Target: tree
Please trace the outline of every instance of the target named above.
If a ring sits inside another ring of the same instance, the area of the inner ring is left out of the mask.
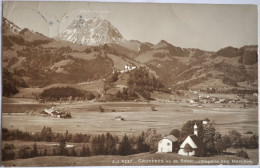
[[[80,156],[86,156],[86,152],[87,154],[85,145],[84,143],[80,153]]]
[[[65,138],[64,138],[60,140],[59,147],[59,154],[62,155],[67,155],[66,142]]]
[[[104,154],[104,145],[105,139],[104,134],[100,135],[99,135],[92,138],[91,144],[93,151],[95,154],[95,155],[99,155]]]
[[[20,148],[18,152],[19,158],[25,159],[23,158],[29,158],[30,154],[29,150],[31,149],[27,146],[24,146]]]
[[[176,137],[177,138],[179,138],[181,133],[178,129],[173,129],[170,133],[170,135],[172,135]]]
[[[3,149],[2,150],[2,161],[9,160],[13,160],[15,157],[15,152],[13,151],[14,147],[14,145],[12,144],[5,144]]]
[[[222,136],[220,132],[215,132],[214,141],[218,141],[221,140]]]
[[[36,143],[34,143],[33,148],[31,152],[31,157],[37,157],[38,156],[38,152]]]
[[[51,142],[52,140],[52,131],[50,127],[44,127],[42,131],[42,138],[44,141]]]
[[[15,157],[15,152],[12,150],[3,149],[2,152],[2,161],[9,160],[13,160]]]
[[[109,133],[107,133],[105,138],[104,147],[104,154],[111,155],[117,154],[116,153],[116,143],[114,137]]]
[[[106,95],[106,91],[110,88],[114,86],[114,81],[115,83],[118,79],[118,73],[113,73],[115,74],[111,74],[113,75],[106,79],[105,80],[103,88],[105,92]]]
[[[84,144],[80,153],[80,156],[90,156],[90,150],[87,144],[87,147],[85,147],[85,144]]]
[[[71,156],[77,156],[77,154],[74,147],[73,147],[71,151]]]
[[[162,137],[161,135],[157,133],[155,129],[151,129],[151,128],[147,130],[144,135],[145,139],[145,143],[150,147],[150,152],[153,153],[151,152],[156,152],[158,147],[158,142]]]
[[[231,147],[231,141],[229,136],[225,135],[222,137],[223,145],[223,149],[226,153],[226,149],[230,147]]]
[[[231,145],[235,148],[242,148],[243,147],[241,135],[238,131],[234,130],[233,130],[229,132],[230,142],[231,140]]]
[[[249,140],[250,144],[250,147],[248,148],[256,149],[254,148],[258,148],[258,136],[256,136],[255,134],[251,136]]]
[[[57,155],[56,154],[56,149],[54,147],[53,152],[53,156]]]
[[[216,151],[219,155],[223,153],[223,150],[227,149],[226,148],[226,147],[223,141],[222,136],[220,133],[221,132],[215,132],[214,140],[214,144],[215,148]]]
[[[44,151],[43,156],[47,156],[47,149],[45,147]]]
[[[190,120],[188,121],[184,124],[182,128],[181,133],[180,139],[183,141],[185,137],[186,138],[189,135],[194,134],[194,127],[195,123],[198,127],[197,130],[198,128],[198,136],[202,141],[203,139],[203,129],[202,120]]]
[[[90,149],[88,145],[87,144],[86,151],[86,156],[91,156]]]
[[[189,153],[193,151],[192,147],[187,143],[184,147],[184,152],[188,153],[188,157],[189,155]]]
[[[203,138],[204,148],[207,154],[208,153],[210,154],[215,153],[215,149],[214,138],[216,138],[215,135],[215,129],[213,125],[212,124],[208,124],[204,126],[203,131],[203,135],[204,133]]]
[[[224,149],[225,151],[225,145],[222,139],[218,140],[215,142],[215,148],[218,154],[222,154],[223,152]]]
[[[125,134],[123,138],[121,144],[120,142],[118,151],[119,155],[121,155],[125,156],[131,154],[132,154],[132,148],[130,144],[130,142],[126,134]]]
[[[147,152],[151,149],[150,148],[145,142],[145,134],[143,131],[142,134],[138,137],[137,142],[137,153]]]

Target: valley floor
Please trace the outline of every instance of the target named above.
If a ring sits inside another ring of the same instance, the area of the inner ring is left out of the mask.
[[[189,120],[209,118],[213,122],[214,120],[216,129],[223,134],[227,134],[228,131],[237,130],[243,134],[247,131],[251,131],[256,134],[258,134],[258,113],[257,104],[246,108],[243,108],[241,104],[231,104],[227,105],[212,103],[199,105],[196,103],[192,104],[188,103],[184,100],[176,102],[141,102],[79,102],[56,104],[56,107],[71,113],[72,117],[71,119],[66,119],[56,118],[51,116],[47,117],[36,115],[25,114],[26,111],[34,109],[41,110],[45,108],[43,104],[31,103],[32,104],[22,102],[22,100],[15,99],[16,103],[12,103],[13,99],[8,99],[9,103],[3,103],[2,124],[2,128],[15,129],[32,132],[40,132],[44,126],[51,127],[54,132],[64,132],[67,130],[71,133],[76,133],[99,134],[109,132],[115,135],[122,136],[125,134],[132,135],[138,135],[149,128],[154,128],[163,135],[167,135],[174,129],[180,129],[185,122]],[[118,116],[124,117],[124,121],[118,121],[114,119]],[[104,113],[99,111],[100,105],[104,109]],[[50,104],[47,106],[50,107],[54,105]],[[155,110],[150,109],[154,106]]]
[[[142,153],[133,155],[125,156],[116,156],[106,155],[86,157],[78,157],[56,156],[50,156],[40,157],[25,159],[21,159],[6,161],[2,163],[3,166],[22,167],[29,167],[27,166],[33,167],[61,166],[136,166],[169,165],[221,165],[219,164],[226,165],[258,165],[258,149],[254,149],[252,150],[247,150],[250,159],[246,159],[237,157],[236,156],[226,155],[210,157],[193,157],[181,156],[177,154],[173,153],[157,153],[153,154],[147,153]]]

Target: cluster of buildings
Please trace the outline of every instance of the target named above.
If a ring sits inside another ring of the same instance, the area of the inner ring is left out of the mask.
[[[201,104],[212,103],[226,103],[241,104],[245,104],[243,103],[248,104],[253,103],[257,105],[257,102],[251,101],[247,99],[244,98],[240,99],[239,97],[236,99],[223,98],[219,98],[211,96],[198,96],[197,98],[186,100],[187,103],[197,103]]]
[[[52,116],[54,116],[58,118],[71,118],[71,114],[69,112],[65,112],[60,110],[57,108],[53,106],[54,107],[48,108],[50,109],[46,108],[40,113],[42,114],[46,114]]]
[[[236,103],[234,102],[230,99],[220,99],[216,97],[206,96],[207,97],[198,96],[198,98],[194,99],[186,100],[187,103],[199,103],[203,104],[210,103],[226,103],[230,102],[231,103],[230,101],[232,101],[232,103]]]
[[[120,73],[124,73],[129,72],[137,68],[137,66],[132,65],[134,64],[128,64],[130,65],[126,64],[124,68],[124,70],[118,71],[116,71],[116,72]],[[113,72],[114,74],[115,72],[115,71],[114,69]]]
[[[203,156],[204,152],[204,146],[203,142],[198,136],[198,127],[195,123],[194,126],[194,133],[190,135],[188,135],[184,141],[182,143],[179,148],[178,154],[180,155],[187,156]],[[169,135],[165,137],[158,142],[158,149],[157,153],[167,153],[175,151],[173,150],[179,147],[177,145],[178,138],[172,135]],[[185,150],[185,146],[188,144],[191,148],[191,150],[190,152],[186,152]],[[205,118],[202,122],[203,125],[205,125],[209,123],[209,119]]]

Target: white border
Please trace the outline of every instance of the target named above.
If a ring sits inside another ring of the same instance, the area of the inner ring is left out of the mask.
[[[258,7],[258,68],[260,64],[259,61],[259,52],[260,46],[259,48],[260,36],[259,30],[260,24],[260,15],[259,17],[260,10],[259,8],[260,4],[260,0],[79,0],[77,1],[96,2],[120,2],[141,3],[171,3],[192,4],[248,4],[257,5]],[[205,168],[220,167],[228,167],[235,168],[233,167],[254,168],[259,168],[260,164],[258,163],[258,165],[224,165],[200,166],[178,166],[180,165],[174,166],[101,166],[105,168],[120,167],[125,167],[132,168],[141,167],[145,168],[149,167],[156,168],[165,167],[163,168],[178,167],[186,167],[197,168],[201,167]],[[2,24],[2,2],[0,5],[0,19]],[[51,1],[49,0],[15,0],[18,1]],[[260,135],[259,126],[260,116],[258,112],[258,131],[258,136]],[[0,86],[1,84],[0,92],[2,96],[2,81],[2,80],[0,80]],[[260,111],[259,104],[259,96],[258,98],[258,111],[259,112]],[[96,168],[100,166],[98,166],[89,166],[89,168]],[[260,154],[258,151],[259,162],[260,162]],[[0,33],[0,37],[2,40],[2,33]],[[2,51],[2,45],[0,45],[0,50]],[[0,72],[2,75],[2,68],[0,68]],[[72,0],[61,0],[64,1],[74,1]],[[2,97],[1,95],[0,98],[1,103],[2,101]],[[2,118],[2,114],[1,117],[0,123],[1,125]],[[0,31],[2,32],[2,27],[1,25]],[[0,66],[2,67],[2,62],[1,60]],[[259,80],[260,76],[258,72],[258,78]],[[6,1],[14,1],[12,0],[3,0]],[[258,81],[258,89],[260,85]],[[77,167],[72,167],[75,168],[80,168],[79,166]],[[2,56],[2,52],[1,53],[1,58]],[[58,1],[60,0],[55,0]],[[258,71],[259,72],[259,68]]]

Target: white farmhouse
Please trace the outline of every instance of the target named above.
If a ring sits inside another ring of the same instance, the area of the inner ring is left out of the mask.
[[[173,152],[173,150],[176,146],[176,143],[178,140],[175,136],[171,135],[169,135],[163,138],[163,139],[159,141],[158,146],[158,150],[159,154],[161,151],[162,153]]]
[[[197,126],[195,123],[194,128],[194,134],[188,136],[181,145],[180,148],[180,150],[178,152],[179,155],[188,156],[203,156],[204,152],[204,145],[200,138],[198,137],[198,133]],[[188,144],[192,149],[193,150],[189,152],[185,151],[185,146]]]
[[[132,65],[132,64],[128,65],[125,65],[124,70],[121,70],[120,73],[130,72],[131,71],[137,68],[137,67]]]
[[[202,124],[205,125],[209,123],[211,121],[207,118],[205,118],[204,120],[203,118]]]

